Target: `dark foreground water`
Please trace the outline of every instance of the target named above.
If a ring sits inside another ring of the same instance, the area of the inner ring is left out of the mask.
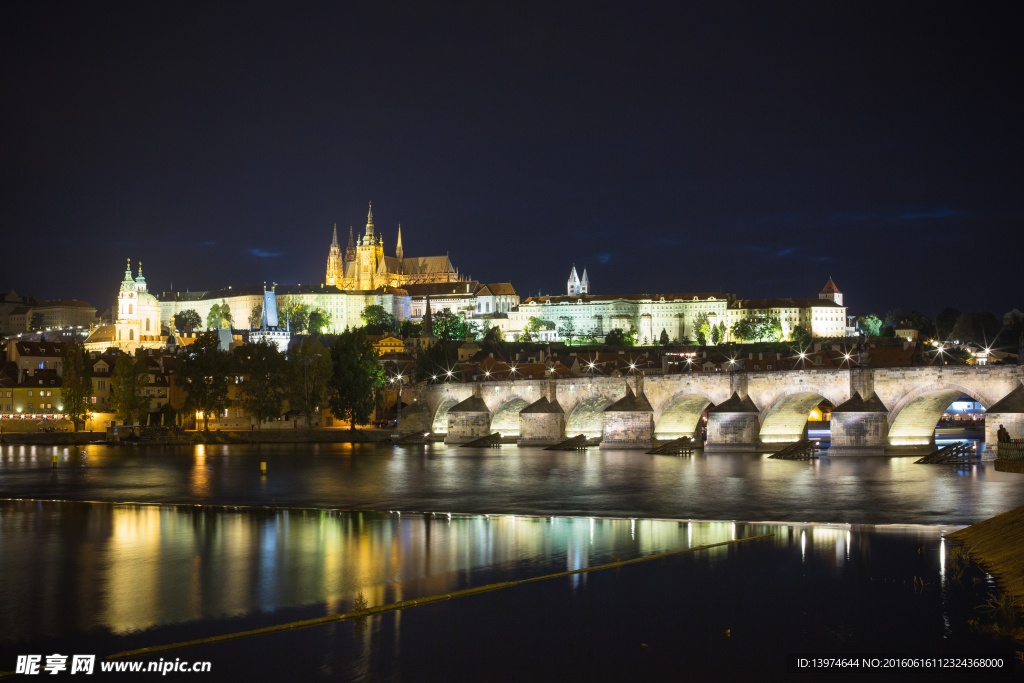
[[[1024,504],[1024,475],[996,472],[991,462],[962,467],[913,464],[914,458],[823,458],[814,462],[775,461],[764,455],[714,455],[689,458],[647,455],[637,451],[558,452],[512,446],[490,449],[457,448],[440,445],[405,448],[389,446],[331,444],[174,447],[86,447],[0,446],[0,497],[125,502],[185,503],[441,512],[545,514],[881,524],[970,524]],[[259,462],[268,462],[268,476],[260,477]],[[51,455],[58,454],[58,468],[51,469]]]
[[[0,508],[0,670],[13,671],[18,654],[96,654],[99,660],[111,653],[348,611],[358,599],[371,606],[716,542],[764,534],[772,537],[586,574],[554,579],[363,619],[166,652],[145,660],[210,661],[211,673],[181,675],[197,680],[642,680],[714,675],[721,680],[773,680],[785,677],[788,653],[994,653],[1014,658],[1014,647],[974,631],[977,608],[995,588],[991,579],[975,568],[961,572],[939,527],[741,524],[669,520],[299,511],[51,502],[5,501]],[[97,673],[92,680],[122,679],[119,675]]]

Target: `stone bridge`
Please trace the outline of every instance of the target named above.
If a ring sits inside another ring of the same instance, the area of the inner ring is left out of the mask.
[[[516,437],[521,445],[548,444],[579,434],[602,438],[602,448],[647,447],[652,441],[699,435],[707,410],[707,451],[772,449],[769,444],[799,440],[806,431],[809,411],[825,398],[837,407],[832,412],[832,455],[867,453],[912,454],[933,446],[936,423],[948,406],[961,395],[968,395],[989,410],[985,436],[992,443],[999,424],[1004,424],[1014,438],[1024,438],[1024,411],[1017,411],[1024,402],[1024,366],[948,366],[874,369],[868,368],[686,374],[503,381],[419,385],[414,388],[415,402],[403,412],[398,432],[403,435],[421,431],[444,435],[447,443],[460,443],[495,432]]]

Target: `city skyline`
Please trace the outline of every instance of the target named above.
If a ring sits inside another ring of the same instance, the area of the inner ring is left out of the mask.
[[[143,261],[154,291],[320,282],[333,226],[358,228],[372,199],[387,253],[392,253],[399,222],[406,253],[445,254],[476,280],[513,283],[523,295],[560,291],[570,267],[587,268],[597,293],[720,291],[760,297],[808,296],[830,276],[843,284],[852,313],[914,308],[932,316],[946,306],[1003,313],[1019,305],[1017,284],[997,256],[1021,251],[1022,136],[1011,89],[1013,22],[908,5],[802,9],[654,6],[629,15],[605,7],[551,9],[542,22],[526,9],[476,8],[468,12],[396,12],[370,5],[296,11],[207,9],[181,8],[174,13],[128,5],[123,10],[68,8],[52,18],[33,6],[5,7],[6,77],[1,195],[9,254],[46,254],[46,269],[33,258],[8,258],[1,286],[44,299],[79,298],[105,309],[123,258]],[[970,268],[970,281],[951,273],[967,254],[995,267]]]

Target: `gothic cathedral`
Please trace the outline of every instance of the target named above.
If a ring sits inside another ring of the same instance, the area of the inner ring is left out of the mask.
[[[326,276],[326,285],[333,285],[345,290],[370,291],[383,287],[399,288],[408,284],[451,282],[462,281],[457,271],[452,265],[448,256],[404,257],[399,224],[395,256],[384,256],[383,239],[375,233],[371,203],[364,235],[354,240],[351,226],[346,250],[343,254],[338,241],[336,224],[329,252]]]

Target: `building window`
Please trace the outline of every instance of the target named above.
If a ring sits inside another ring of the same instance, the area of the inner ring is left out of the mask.
[[[129,304],[128,307],[128,312],[130,316],[133,312],[133,308],[132,304]]]
[[[133,330],[129,330],[129,340],[133,340],[134,338],[134,332]]]
[[[150,331],[150,320],[148,317],[146,320],[146,331]]]

